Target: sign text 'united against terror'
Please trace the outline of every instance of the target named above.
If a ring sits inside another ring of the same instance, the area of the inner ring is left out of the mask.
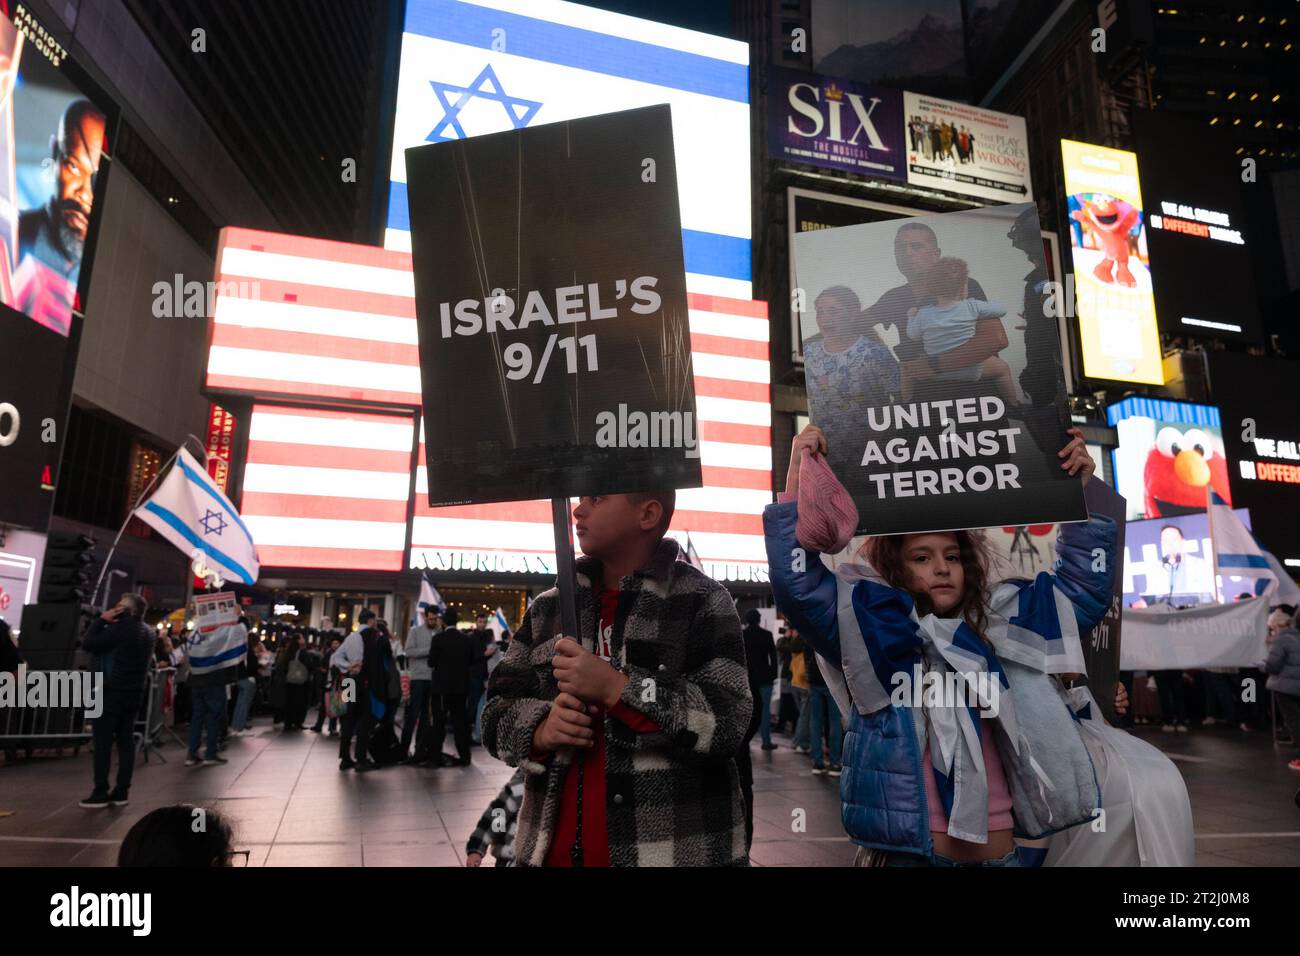
[[[877,496],[882,499],[1020,488],[1018,466],[1001,461],[990,465],[978,463],[978,458],[1015,454],[1020,427],[983,428],[961,430],[956,426],[998,422],[1004,420],[1005,404],[995,396],[871,407],[866,416],[872,432],[886,432],[894,429],[944,426],[944,431],[934,439],[923,435],[912,439],[898,437],[886,440],[869,439],[860,465],[864,466],[952,461],[957,465],[867,474],[868,480],[874,483]]]

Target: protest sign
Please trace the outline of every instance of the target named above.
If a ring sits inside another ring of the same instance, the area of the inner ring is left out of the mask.
[[[692,487],[702,485],[670,107],[663,105],[411,148],[406,155],[430,505],[450,505]]]
[[[1036,208],[1029,203],[819,230],[795,237],[796,298],[802,297],[801,322],[812,421],[827,433],[830,465],[856,500],[862,533],[886,534],[1078,521],[1086,517],[1081,482],[1061,470],[1057,452],[1067,443],[1069,422],[1056,321],[1042,309],[1047,275]]]
[[[200,635],[207,635],[219,628],[237,623],[240,615],[237,598],[233,592],[220,592],[212,594],[199,594],[194,597],[195,619],[195,628]]]
[[[1099,478],[1094,477],[1084,485],[1084,494],[1089,513],[1109,518],[1115,523],[1117,535],[1113,563],[1096,573],[1111,575],[1112,589],[1110,605],[1102,619],[1083,640],[1083,653],[1087,669],[1088,684],[1105,717],[1114,723],[1114,699],[1121,654],[1121,632],[1123,621],[1123,598],[1124,578],[1122,561],[1125,551],[1125,516],[1127,505],[1126,500]]]
[[[1132,608],[1125,609],[1125,632],[1120,664],[1123,670],[1180,670],[1214,667],[1249,667],[1257,665],[1266,655],[1267,618],[1269,611],[1267,600],[1258,598],[1221,604],[1208,604],[1180,609],[1161,604],[1142,609]]]

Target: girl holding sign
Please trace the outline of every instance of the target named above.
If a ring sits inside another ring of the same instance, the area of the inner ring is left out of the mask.
[[[771,579],[777,605],[818,653],[820,667],[849,722],[844,744],[843,821],[859,851],[857,865],[1021,866],[1013,837],[1036,839],[1097,818],[1100,792],[1090,755],[1057,678],[1085,672],[1079,637],[1094,627],[1110,604],[1116,533],[1114,523],[1103,516],[1061,527],[1056,572],[989,588],[987,556],[979,532],[963,531],[874,537],[833,573],[821,561],[819,551],[836,552],[846,544],[857,518],[846,520],[848,494],[816,455],[826,455],[826,438],[811,425],[794,440],[786,493],[763,513]],[[1079,430],[1071,429],[1071,442],[1058,453],[1064,470],[1087,481],[1094,467]]]

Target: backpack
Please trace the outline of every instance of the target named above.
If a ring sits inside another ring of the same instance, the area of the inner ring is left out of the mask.
[[[287,683],[296,686],[308,683],[310,676],[308,669],[299,658],[295,657],[289,664],[287,669],[286,678]]]

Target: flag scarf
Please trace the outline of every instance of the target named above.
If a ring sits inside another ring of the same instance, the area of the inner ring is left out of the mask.
[[[253,537],[231,502],[214,484],[203,467],[185,449],[181,449],[173,467],[151,496],[134,510],[134,514],[188,556],[201,551],[204,563],[228,580],[250,585],[256,583],[260,565]]]
[[[201,674],[213,672],[237,665],[247,653],[247,631],[241,624],[220,626],[205,636],[194,630],[185,648],[189,659],[191,674]]]

